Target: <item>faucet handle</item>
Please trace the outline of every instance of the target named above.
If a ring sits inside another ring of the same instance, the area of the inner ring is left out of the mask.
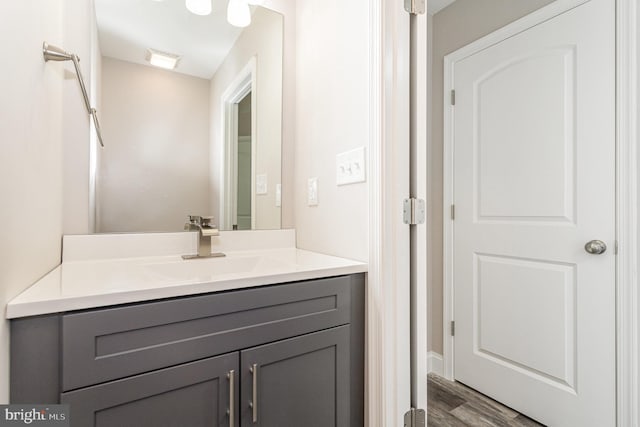
[[[204,226],[210,227],[214,227],[216,226],[212,224],[214,217],[212,216],[205,216],[201,217],[201,225]]]
[[[195,224],[201,224],[203,219],[201,216],[195,215],[188,215],[189,221],[190,223]]]
[[[203,217],[202,220],[201,229],[202,235],[211,236],[217,236],[219,235],[219,231],[217,227],[217,225],[212,224],[213,219],[212,215],[207,217]]]

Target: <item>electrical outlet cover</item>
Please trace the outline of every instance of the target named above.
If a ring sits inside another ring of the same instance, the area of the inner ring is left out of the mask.
[[[275,206],[277,207],[281,207],[281,197],[282,193],[281,188],[281,184],[279,183],[280,184],[276,184],[276,197]]]
[[[308,206],[317,206],[318,204],[318,177],[308,178]]]
[[[267,194],[268,190],[267,183],[267,175],[265,174],[258,174],[260,175],[256,175],[256,194],[261,195]]]

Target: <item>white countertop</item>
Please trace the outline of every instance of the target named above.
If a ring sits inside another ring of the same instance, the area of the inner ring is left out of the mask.
[[[107,306],[111,305],[198,294],[356,273],[367,272],[367,264],[361,262],[330,256],[293,248],[277,248],[248,251],[228,251],[225,258],[184,260],[178,255],[124,258],[118,259],[95,259],[64,262],[10,302],[5,309],[7,319]]]

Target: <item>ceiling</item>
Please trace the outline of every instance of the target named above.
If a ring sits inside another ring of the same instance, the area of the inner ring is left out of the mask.
[[[182,56],[175,71],[193,76],[210,79],[222,62],[242,31],[242,28],[232,27],[226,20],[227,0],[212,0],[212,13],[206,17],[193,14],[186,9],[184,0],[95,0],[99,42],[102,55],[143,65],[149,65],[146,58],[148,48]]]

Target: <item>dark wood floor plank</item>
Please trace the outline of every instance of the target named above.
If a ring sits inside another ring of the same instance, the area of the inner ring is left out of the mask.
[[[478,402],[469,402],[451,411],[451,414],[463,421],[469,426],[476,427],[509,427],[509,422],[513,418],[505,418],[498,412],[489,410],[485,405],[477,405]]]
[[[477,401],[482,403],[492,410],[500,412],[504,417],[511,418],[515,418],[519,413],[486,396],[481,394],[465,385],[458,382],[452,382],[436,375],[431,374],[430,380],[435,384],[437,384],[441,387],[459,396],[468,401]]]
[[[544,427],[543,425],[525,416],[520,414],[510,423],[510,427]]]
[[[458,382],[452,382],[433,374],[429,374],[428,381],[428,415],[427,426],[433,427],[545,427],[540,424],[486,396]]]
[[[449,413],[438,408],[429,406],[427,413],[427,427],[468,427],[467,424],[457,418]]]
[[[457,407],[466,403],[466,400],[450,390],[444,388],[437,385],[432,386],[434,387],[429,388],[428,396],[428,400],[430,404],[436,405],[447,412],[449,412]]]

